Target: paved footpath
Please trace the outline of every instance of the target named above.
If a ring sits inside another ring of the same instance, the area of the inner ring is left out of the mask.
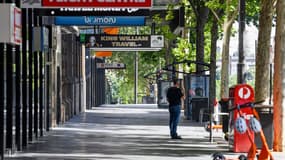
[[[168,109],[159,109],[154,105],[105,105],[107,106],[97,107],[92,110],[87,110],[86,112],[72,118],[71,120],[60,126],[52,129],[49,133],[28,146],[23,152],[18,152],[10,156],[5,159],[18,160],[211,160],[211,154],[215,152],[221,152],[225,153],[230,157],[237,157],[236,154],[228,152],[227,144],[222,138],[221,132],[214,132],[214,143],[209,143],[209,133],[205,131],[202,125],[198,123],[185,120],[182,115],[180,125],[178,129],[179,133],[183,138],[182,140],[173,140],[169,138],[168,119]],[[285,154],[278,154],[276,160],[284,160]]]

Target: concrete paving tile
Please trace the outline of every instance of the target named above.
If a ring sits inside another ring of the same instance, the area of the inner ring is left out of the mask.
[[[224,153],[228,156],[235,157],[239,154],[228,152],[227,142],[223,140],[221,131],[213,131],[214,140],[211,144],[209,141],[209,133],[205,131],[203,124],[186,120],[182,116],[178,131],[183,138],[182,140],[173,140],[169,138],[168,119],[168,109],[158,109],[155,105],[104,105],[106,106],[96,107],[91,110],[87,110],[86,112],[74,117],[64,124],[54,128],[43,137],[31,144],[23,151],[6,157],[6,159],[15,160],[106,160],[187,160],[210,160],[213,153],[218,152]],[[284,159],[285,155],[280,155]]]

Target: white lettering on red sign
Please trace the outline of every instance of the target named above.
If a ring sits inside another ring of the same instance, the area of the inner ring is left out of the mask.
[[[238,96],[242,99],[247,99],[251,96],[251,92],[249,88],[245,87],[241,87],[243,88],[240,88],[238,92]]]
[[[116,3],[114,2],[121,3],[144,3],[147,1],[143,0],[93,0],[98,2],[101,3]],[[67,2],[72,3],[91,3],[94,1],[92,0],[49,0],[49,2],[65,3]]]
[[[58,3],[62,2],[66,3],[64,2],[72,2],[70,3],[74,2],[78,3],[79,2],[88,2],[86,3],[91,2],[92,4],[93,0],[49,0],[49,2],[58,2]]]
[[[140,9],[136,8],[60,8],[60,11],[64,12],[65,11],[71,12],[71,11],[75,12],[76,10],[76,12],[87,11],[92,11],[90,12],[95,11],[110,12],[125,12],[125,11],[129,13],[136,12]]]
[[[18,44],[20,44],[22,41],[22,29],[21,14],[21,10],[17,8],[14,8],[14,42]]]
[[[145,3],[145,0],[97,0],[98,2],[103,3],[109,3],[107,2],[112,3],[116,3],[114,2],[123,3]]]
[[[152,3],[152,0],[42,0],[42,6],[47,7],[90,7],[113,7],[122,7],[126,8],[131,7],[151,7]]]

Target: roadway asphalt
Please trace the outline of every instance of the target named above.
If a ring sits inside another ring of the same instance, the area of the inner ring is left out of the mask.
[[[104,105],[106,106],[96,107],[93,109],[74,117],[64,124],[54,128],[44,136],[34,142],[21,152],[17,152],[12,155],[6,155],[6,159],[15,160],[191,160],[212,160],[211,155],[216,152],[220,152],[224,153],[229,157],[237,157],[237,154],[229,152],[227,142],[223,140],[221,131],[213,131],[214,141],[209,143],[209,133],[205,131],[203,124],[186,120],[182,116],[178,131],[183,138],[182,140],[173,140],[169,138],[168,119],[168,109],[158,109],[155,105]],[[275,160],[285,160],[285,153],[274,153]]]

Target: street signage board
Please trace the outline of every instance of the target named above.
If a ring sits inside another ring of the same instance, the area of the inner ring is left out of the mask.
[[[34,8],[34,13],[39,16],[91,16],[89,15],[96,16],[150,16],[151,12],[150,9],[142,8]],[[30,7],[32,6],[28,6],[26,7]]]
[[[151,7],[152,3],[152,1],[150,0],[110,0],[42,0],[42,6],[51,7]]]
[[[79,29],[79,33],[80,35],[85,36],[85,33],[86,34],[95,34],[94,28],[89,29],[91,28],[88,28],[84,29]],[[84,38],[84,39],[80,40],[80,42],[86,41],[85,40],[85,38],[85,37]],[[80,36],[80,38],[81,38],[81,37]]]
[[[162,48],[164,45],[164,37],[161,35],[92,35],[88,34],[83,36],[86,38],[82,38],[83,35],[79,35],[82,37],[80,38],[87,48],[99,49],[110,48],[129,48],[127,49],[134,48]]]
[[[20,45],[22,42],[22,28],[21,13],[21,9],[20,9],[14,6],[16,5],[10,4],[1,4],[0,7],[0,22],[4,22],[0,24],[0,42],[3,43],[9,43],[16,44]]]
[[[36,0],[38,1],[32,0],[21,0],[21,8],[42,8],[42,5],[41,2],[42,4],[41,0]]]
[[[97,63],[97,68],[100,69],[125,69],[126,67],[127,66],[123,63]]]
[[[47,51],[49,47],[49,39],[48,41],[49,30],[45,27],[34,27],[33,30],[33,51]]]
[[[92,7],[103,8],[101,7],[107,8],[111,8],[109,7],[116,8],[142,8],[151,8],[152,6],[152,0],[104,0],[36,0],[38,1],[32,0],[21,0],[22,7],[25,8],[32,8],[51,7],[57,7],[55,8],[64,7],[80,7],[78,8],[87,7]]]
[[[69,16],[71,17],[63,16],[58,16],[56,17],[55,18],[55,25],[66,25],[89,26],[99,25],[102,26],[144,26],[145,24],[145,17],[143,16],[98,16]]]

